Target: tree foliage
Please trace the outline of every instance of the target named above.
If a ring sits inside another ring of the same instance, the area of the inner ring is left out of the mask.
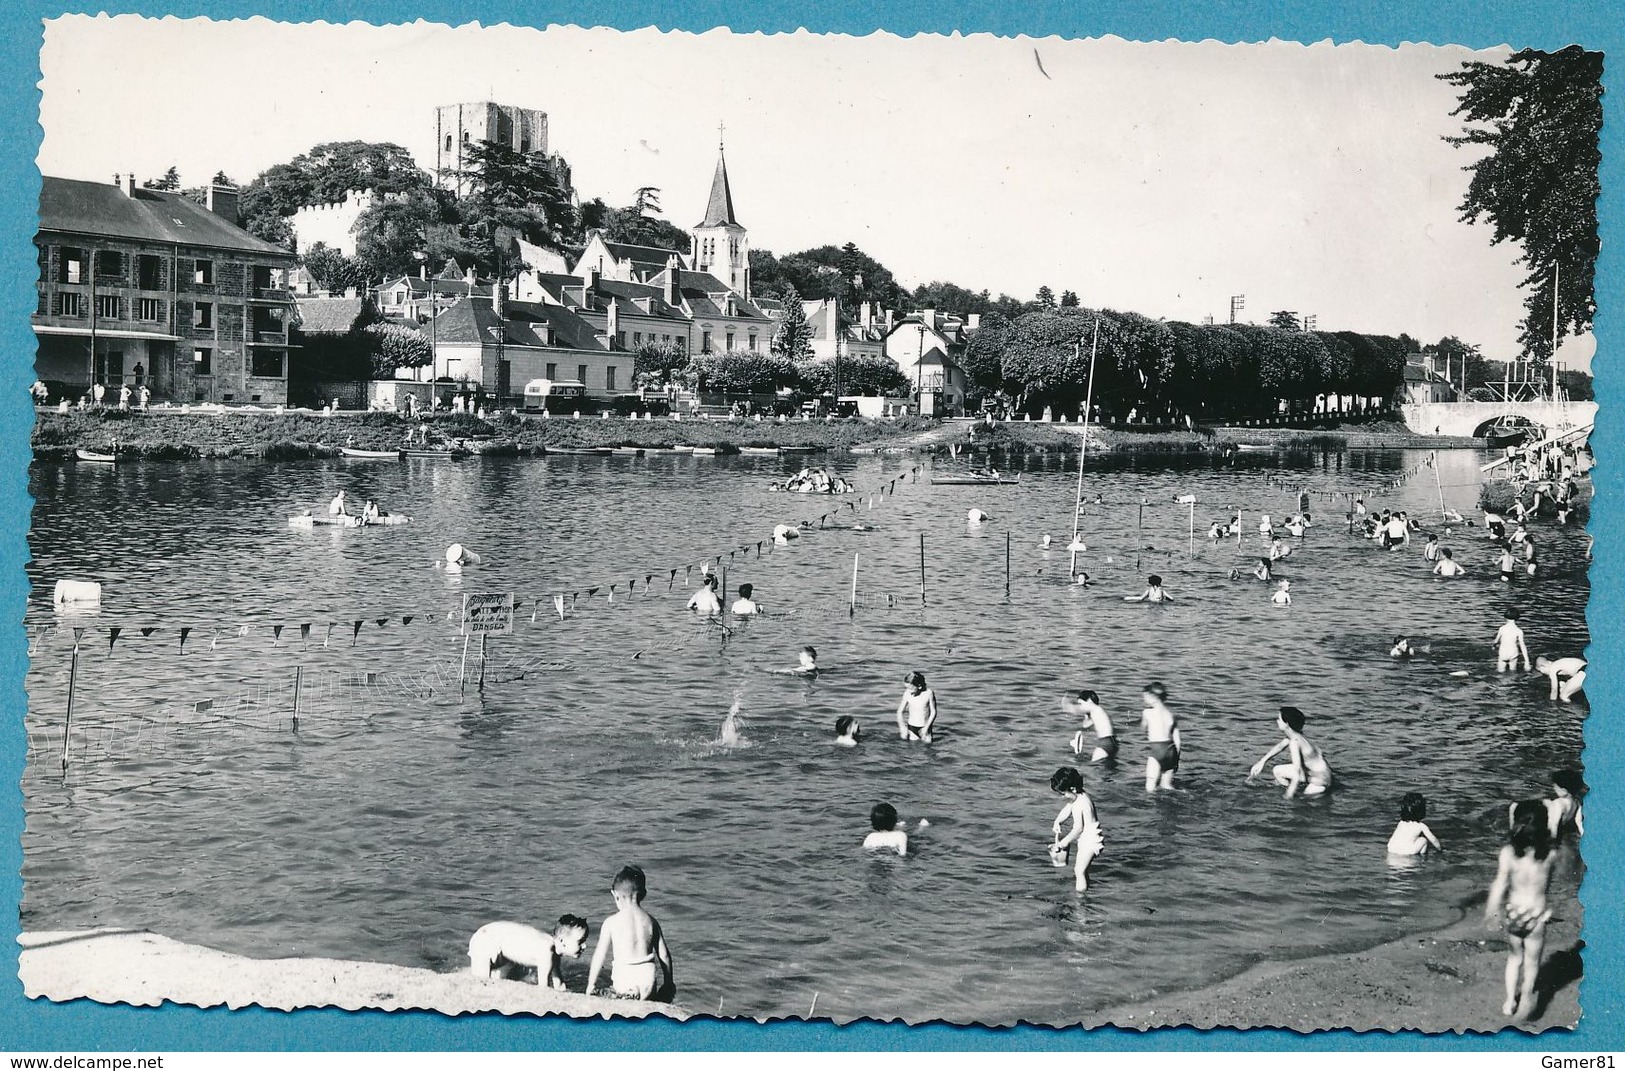
[[[146,180],[142,184],[144,188],[162,191],[181,191],[181,182],[177,167],[172,164],[161,178]]]
[[[368,325],[363,331],[369,342],[372,379],[393,379],[397,368],[415,368],[427,365],[433,360],[433,351],[429,342],[419,330],[398,323],[381,322]]]
[[[1039,309],[1053,309],[1057,307],[1056,299],[1050,287],[1043,285],[1038,289],[1034,303]]]
[[[637,349],[634,361],[634,374],[645,386],[662,387],[679,382],[690,365],[690,358],[685,348],[669,342],[647,342]]]
[[[238,207],[242,225],[252,234],[292,249],[294,236],[288,220],[300,207],[343,201],[349,192],[371,190],[383,195],[421,189],[429,185],[429,176],[418,168],[408,151],[396,144],[355,141],[321,143],[289,162],[272,166],[240,190]],[[218,173],[215,182],[226,176]]]
[[[1269,326],[1285,330],[1302,330],[1302,324],[1296,312],[1287,310],[1272,312],[1267,322]]]
[[[694,358],[693,367],[696,374],[704,379],[708,391],[728,393],[769,393],[781,387],[793,386],[798,380],[796,369],[791,362],[775,354],[736,350],[728,352],[698,355]]]
[[[800,295],[792,285],[781,291],[783,310],[771,343],[771,350],[774,355],[792,363],[803,361],[812,355],[812,330],[806,318]]]
[[[524,266],[517,252],[516,236],[542,247],[557,249],[579,241],[581,230],[568,164],[561,157],[519,152],[497,142],[480,141],[470,146],[465,154],[466,168],[457,174],[470,183],[470,191],[458,207],[464,234],[476,247],[479,265],[502,279],[513,278]]]
[[[1559,333],[1589,331],[1595,313],[1594,275],[1599,246],[1596,206],[1599,190],[1602,54],[1571,46],[1554,53],[1527,49],[1514,53],[1503,63],[1470,62],[1439,77],[1462,91],[1453,113],[1468,123],[1463,134],[1445,140],[1484,153],[1466,167],[1473,175],[1460,207],[1463,222],[1489,221],[1493,229],[1492,245],[1509,240],[1522,246],[1519,262],[1529,269],[1524,281],[1526,315],[1520,337],[1524,354],[1543,360],[1551,357],[1554,298]],[[1561,277],[1554,292],[1554,268]]]
[[[990,312],[982,317],[980,329],[970,338],[960,362],[968,380],[969,393],[985,398],[1004,390],[1002,359],[1012,325],[1010,319],[997,312]]]
[[[301,262],[314,278],[318,286],[335,295],[340,295],[353,286],[364,291],[368,283],[368,273],[362,263],[318,242],[303,253]]]

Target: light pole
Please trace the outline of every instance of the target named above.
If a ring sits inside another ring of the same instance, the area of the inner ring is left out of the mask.
[[[1230,302],[1230,313],[1229,322],[1234,325],[1237,321],[1237,314],[1241,309],[1245,307],[1245,294],[1231,295]]]

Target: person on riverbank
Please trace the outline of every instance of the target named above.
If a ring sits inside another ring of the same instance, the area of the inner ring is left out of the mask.
[[[738,586],[738,597],[730,608],[730,612],[737,616],[753,616],[762,613],[761,607],[752,597],[754,588],[752,584],[745,583]]]
[[[906,830],[897,828],[898,816],[896,808],[887,803],[878,803],[872,808],[870,818],[872,830],[866,837],[862,847],[867,851],[880,850],[890,850],[901,856],[907,856],[908,838]]]
[[[926,679],[923,673],[916,671],[910,673],[906,679],[906,687],[897,709],[896,714],[900,740],[916,740],[926,743],[932,743],[932,731],[938,715],[935,694],[926,684]]]
[[[1544,801],[1548,816],[1549,833],[1555,845],[1561,846],[1584,833],[1581,798],[1586,792],[1580,771],[1572,769],[1556,770],[1551,777],[1553,797]]]
[[[1535,659],[1534,669],[1546,675],[1551,683],[1550,699],[1570,704],[1574,695],[1583,688],[1587,663],[1583,658],[1573,656],[1555,659],[1541,656]]]
[[[1104,841],[1097,814],[1091,799],[1085,791],[1081,774],[1074,767],[1060,767],[1049,780],[1052,790],[1064,796],[1066,801],[1052,824],[1053,838],[1049,851],[1051,862],[1058,868],[1065,867],[1069,852],[1075,844],[1077,858],[1074,867],[1076,891],[1087,891],[1089,867],[1103,849]],[[1063,826],[1070,817],[1071,830],[1063,834]]]
[[[1155,573],[1147,577],[1147,588],[1138,596],[1124,596],[1124,602],[1138,602],[1161,603],[1172,601],[1171,597],[1162,588],[1163,578]]]
[[[560,916],[553,933],[547,934],[529,925],[508,921],[493,922],[480,927],[471,937],[468,949],[471,971],[476,978],[491,980],[516,977],[534,969],[535,984],[563,991],[566,987],[561,971],[562,959],[580,957],[591,928],[586,920],[572,914]]]
[[[1535,985],[1544,947],[1545,926],[1552,914],[1546,902],[1554,861],[1546,807],[1534,800],[1513,804],[1508,842],[1499,853],[1498,870],[1489,891],[1485,909],[1485,921],[1492,925],[1500,914],[1509,948],[1505,977],[1506,998],[1502,1010],[1505,1015],[1532,1015],[1535,1009]]]
[[[1446,578],[1465,575],[1465,569],[1453,559],[1452,550],[1445,548],[1439,551],[1440,557],[1433,570],[1433,574]]]
[[[722,606],[718,593],[718,582],[715,574],[708,573],[703,577],[699,588],[687,603],[686,609],[700,613],[704,617],[716,617],[722,615]]]
[[[1150,754],[1147,761],[1145,786],[1147,792],[1172,789],[1174,773],[1179,768],[1182,752],[1180,733],[1176,717],[1166,704],[1167,690],[1160,682],[1151,682],[1142,692],[1142,726],[1146,731]]]
[[[676,997],[672,958],[659,923],[641,906],[646,894],[646,877],[640,867],[628,865],[620,869],[614,877],[610,891],[617,911],[602,923],[590,966],[586,992],[593,994],[606,958],[610,960],[610,991],[617,997],[668,1002]]]
[[[1515,668],[1520,656],[1525,671],[1532,669],[1523,631],[1518,624],[1519,615],[1517,609],[1507,609],[1503,626],[1497,630],[1493,644],[1497,652],[1497,672],[1504,672]]]
[[[1442,852],[1442,845],[1424,821],[1427,807],[1425,797],[1418,792],[1408,792],[1401,798],[1399,820],[1387,845],[1387,853],[1397,856],[1425,856],[1430,850]]]
[[[844,715],[837,718],[835,722],[836,739],[832,742],[838,746],[851,748],[856,746],[860,743],[861,728],[857,718],[848,715]]]
[[[1286,787],[1285,797],[1289,799],[1300,793],[1306,798],[1323,794],[1332,785],[1332,772],[1321,750],[1304,736],[1302,732],[1306,719],[1302,711],[1292,706],[1281,706],[1276,726],[1284,733],[1284,739],[1265,753],[1251,769],[1248,780],[1258,777],[1270,759],[1285,749],[1289,751],[1289,761],[1275,766],[1272,772],[1275,782]]]
[[[1074,696],[1064,696],[1062,700],[1063,710],[1070,715],[1081,718],[1083,728],[1077,731],[1073,738],[1072,746],[1075,754],[1080,755],[1089,744],[1083,730],[1092,729],[1094,733],[1094,747],[1089,760],[1093,763],[1115,763],[1119,748],[1110,717],[1100,704],[1098,694],[1091,689],[1082,689]]]

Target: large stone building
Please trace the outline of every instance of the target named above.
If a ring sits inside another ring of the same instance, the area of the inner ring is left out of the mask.
[[[285,283],[294,255],[245,232],[237,224],[236,189],[209,186],[206,206],[180,194],[140,188],[132,175],[108,184],[44,176],[40,196],[38,305],[31,322],[39,343],[35,373],[59,394],[77,395],[99,382],[115,391],[120,384],[148,385],[158,398],[184,402],[284,404],[287,399],[288,330],[294,318],[294,300]]]
[[[546,155],[548,151],[548,116],[544,111],[485,101],[436,107],[434,124],[434,177],[437,182],[461,195],[467,192],[468,182],[459,175],[467,169],[467,151],[472,145],[485,141],[501,144],[517,152]]]

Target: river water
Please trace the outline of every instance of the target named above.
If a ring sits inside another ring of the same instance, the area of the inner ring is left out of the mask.
[[[456,970],[476,927],[499,917],[544,924],[566,910],[602,920],[616,868],[641,863],[676,960],[679,1001],[694,1011],[769,1017],[819,1015],[994,1023],[1076,1021],[1089,1010],[1221,980],[1257,961],[1360,948],[1451,921],[1489,882],[1507,801],[1541,793],[1550,769],[1578,764],[1584,706],[1549,703],[1538,675],[1496,676],[1490,642],[1507,604],[1520,606],[1532,654],[1582,652],[1587,585],[1584,532],[1537,526],[1543,575],[1505,587],[1480,527],[1444,537],[1471,574],[1453,582],[1432,578],[1417,546],[1388,552],[1347,534],[1336,491],[1435,517],[1439,499],[1475,517],[1479,454],[1445,451],[1436,478],[1421,452],[1245,453],[1234,464],[1153,458],[1092,458],[1084,480],[1087,591],[1067,585],[1067,554],[1037,544],[1069,539],[1076,470],[1057,453],[997,459],[1019,486],[943,486],[906,478],[913,458],[831,455],[825,463],[868,493],[904,475],[894,494],[843,499],[770,493],[766,485],[801,461],[673,455],[448,461],[35,465],[25,844],[22,928],[136,927],[253,957],[323,956]],[[1060,694],[1094,687],[1119,726],[1123,766],[1083,771],[1107,837],[1084,897],[1047,861],[1054,768],[1075,763]],[[1244,779],[1249,765],[1275,741],[1280,704],[1302,707],[1339,780],[1330,796],[1305,803]],[[1226,576],[1258,555],[1257,515],[1290,513],[1299,487],[1313,490],[1317,522],[1279,572],[1292,580],[1293,606],[1272,606],[1267,585]],[[1147,797],[1138,693],[1151,679],[1165,681],[1187,745],[1176,793]],[[721,555],[730,587],[749,580],[771,614],[727,635],[683,612],[698,562]],[[464,592],[512,592],[524,601],[513,635],[491,638],[482,689],[475,649],[460,693],[457,607]],[[58,578],[100,580],[103,610],[85,617],[68,766],[60,766],[73,624],[48,605]],[[1447,854],[1412,869],[1391,868],[1383,848],[1407,790],[1422,790]],[[338,487],[414,517],[409,527],[290,530],[286,515],[322,505]],[[904,675],[923,670],[939,699],[941,731],[934,746],[903,745],[891,729]],[[893,802],[914,834],[910,858],[866,856],[860,848],[875,801]],[[1233,504],[1247,513],[1247,540],[1209,546],[1204,528]],[[811,519],[815,529],[786,548],[756,550],[777,523]],[[1153,570],[1164,576],[1173,605],[1124,604]],[[858,715],[866,735],[856,751],[829,745],[836,716]],[[458,576],[432,564],[454,540],[485,556]],[[803,644],[816,645],[823,671],[814,681],[781,674]],[[840,501],[872,531],[815,528]],[[1430,650],[1405,665],[1385,656],[1397,633]],[[550,597],[597,587],[559,619]],[[296,667],[302,673],[299,729],[291,721]],[[971,506],[993,515],[980,529],[964,522]],[[860,606],[847,613],[856,555]]]

